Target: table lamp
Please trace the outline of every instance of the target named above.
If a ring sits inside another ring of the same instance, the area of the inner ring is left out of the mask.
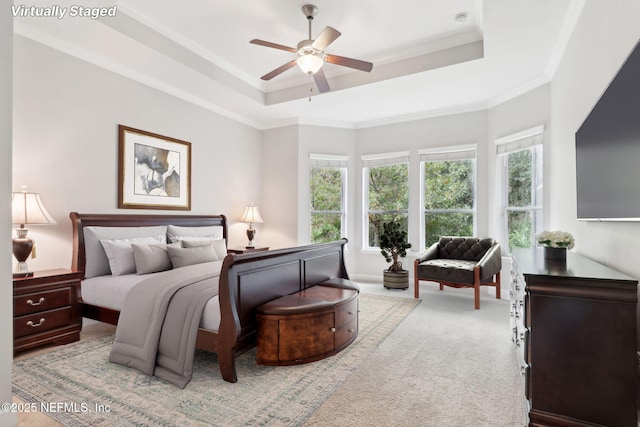
[[[23,189],[21,192],[16,192],[12,193],[12,223],[20,227],[16,229],[17,237],[13,238],[13,253],[18,262],[13,277],[23,277],[32,274],[26,262],[34,249],[34,241],[27,236],[28,230],[25,225],[57,224],[48,213],[41,201],[39,194],[35,193],[30,193]]]
[[[263,220],[259,212],[258,207],[252,203],[246,207],[242,220],[242,222],[249,223],[249,227],[246,231],[249,241],[246,247],[247,249],[254,248],[253,240],[255,236],[256,230],[252,228],[253,223],[263,223]]]

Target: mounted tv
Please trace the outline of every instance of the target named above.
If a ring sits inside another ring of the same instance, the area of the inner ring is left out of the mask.
[[[637,44],[595,106],[576,133],[577,209],[578,220],[625,221],[640,221],[640,43]]]

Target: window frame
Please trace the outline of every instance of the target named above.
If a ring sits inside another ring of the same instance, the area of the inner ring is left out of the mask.
[[[348,199],[347,195],[348,165],[348,157],[339,155],[311,154],[309,168],[309,196],[311,201],[313,199],[311,191],[311,177],[313,168],[328,168],[340,170],[341,176],[341,211],[329,210],[317,210],[313,209],[312,203],[309,203],[309,224],[310,242],[313,243],[313,214],[321,215],[326,214],[339,214],[341,223],[341,237],[346,237],[348,232],[347,219],[347,203]]]
[[[529,237],[533,248],[535,244],[535,235],[542,231],[543,225],[544,203],[544,187],[543,170],[544,162],[543,158],[544,152],[543,138],[544,132],[544,126],[540,125],[533,128],[496,140],[496,153],[498,157],[498,164],[501,168],[501,205],[503,253],[508,256],[511,252],[509,230],[509,212],[530,212],[532,216],[532,225]],[[530,150],[532,154],[531,200],[528,206],[509,206],[509,170],[508,159],[509,155],[523,150]]]
[[[427,250],[425,217],[427,214],[466,213],[471,213],[473,218],[472,222],[473,234],[476,235],[477,225],[477,144],[464,144],[466,145],[448,146],[419,150],[420,162],[420,234],[420,246],[423,250]],[[461,160],[471,160],[473,172],[473,205],[471,209],[426,209],[425,204],[426,185],[425,162],[432,162],[458,161]]]
[[[409,235],[409,215],[411,208],[410,185],[410,153],[408,152],[400,152],[365,155],[361,156],[362,164],[363,194],[362,239],[362,250],[367,251],[380,250],[379,246],[369,246],[369,214],[405,214],[407,217],[407,232]],[[398,210],[370,210],[369,189],[369,170],[373,167],[380,167],[398,165],[405,164],[407,168],[407,189],[408,193],[407,204],[407,208]]]

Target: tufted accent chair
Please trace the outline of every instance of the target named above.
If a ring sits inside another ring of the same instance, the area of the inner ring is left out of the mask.
[[[480,286],[494,286],[496,290],[496,298],[500,300],[500,285],[501,257],[500,245],[494,240],[490,238],[462,237],[441,237],[438,242],[432,245],[421,258],[416,259],[414,263],[414,297],[419,298],[419,280],[438,282],[442,291],[445,285],[458,288],[471,287],[475,289],[474,295],[475,299],[475,309],[480,309]]]

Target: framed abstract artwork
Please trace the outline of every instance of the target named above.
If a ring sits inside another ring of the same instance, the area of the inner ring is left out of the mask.
[[[118,208],[176,210],[191,210],[190,182],[191,178],[191,143],[122,125],[119,125],[118,198]]]

